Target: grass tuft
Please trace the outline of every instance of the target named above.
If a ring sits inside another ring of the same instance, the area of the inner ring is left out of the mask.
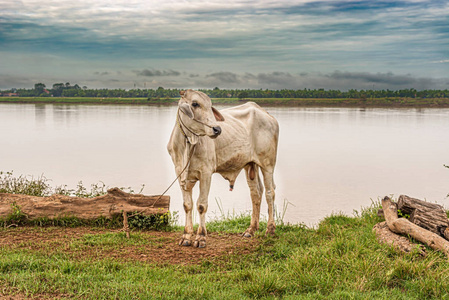
[[[45,295],[91,299],[102,298],[139,299],[191,299],[207,298],[214,299],[380,299],[449,299],[449,284],[447,272],[449,262],[445,256],[429,249],[426,258],[415,253],[403,254],[386,245],[379,244],[372,231],[373,224],[379,221],[374,208],[368,208],[352,217],[341,214],[334,214],[324,219],[315,230],[301,225],[277,225],[277,237],[262,237],[263,231],[256,238],[260,242],[251,253],[219,256],[211,260],[206,259],[195,265],[158,265],[105,258],[93,259],[66,255],[67,249],[80,252],[95,249],[114,251],[133,245],[143,249],[152,243],[162,243],[162,241],[148,240],[137,232],[130,239],[126,239],[123,233],[87,234],[49,253],[4,246],[0,248],[0,284],[8,291],[30,296]],[[210,222],[213,230],[231,233],[245,229],[249,224],[249,216],[240,215]],[[173,245],[176,251],[183,249]]]
[[[261,226],[249,251],[243,252],[216,251],[212,244],[203,249],[184,248],[166,243],[161,235],[153,239],[139,232],[136,228],[130,239],[126,239],[124,233],[93,233],[74,238],[67,244],[54,242],[34,250],[32,241],[23,241],[19,244],[0,244],[0,296],[18,294],[17,298],[144,299],[329,299],[449,299],[449,261],[445,255],[427,248],[427,256],[423,257],[416,252],[405,254],[378,242],[372,230],[374,225],[381,220],[377,217],[378,202],[373,202],[372,206],[348,216],[337,212],[322,220],[316,229],[301,225],[277,224],[276,237],[264,237],[266,223],[262,222]],[[103,255],[85,257],[84,253],[89,250],[91,254],[114,252],[126,255],[127,247],[138,247],[140,253],[153,254],[149,245],[161,245],[162,254],[170,252],[188,252],[194,257],[208,254],[193,265],[187,258],[184,263],[172,264],[165,260],[158,264],[134,260],[133,256],[116,259]],[[208,231],[228,233],[242,233],[249,225],[251,217],[247,214],[225,216],[208,223]],[[0,236],[11,234],[16,228],[0,228]]]

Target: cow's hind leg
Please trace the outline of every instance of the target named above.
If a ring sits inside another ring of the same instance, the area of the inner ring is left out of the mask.
[[[245,173],[248,185],[250,189],[250,193],[252,202],[252,209],[251,222],[250,226],[243,234],[244,237],[250,237],[254,236],[254,234],[259,228],[260,209],[263,190],[263,185],[259,173],[259,168],[256,164],[252,163],[245,167]]]
[[[185,216],[186,216],[184,232],[181,239],[180,238],[179,245],[182,246],[191,246],[192,244],[193,227],[192,216],[193,203],[192,196],[192,191],[193,187],[195,184],[195,182],[191,182],[187,184],[186,190],[182,189],[182,192],[184,204],[183,204],[185,212]]]
[[[266,199],[268,207],[268,220],[266,234],[269,235],[275,235],[275,231],[274,210],[275,190],[275,186],[273,176],[273,171],[275,170],[270,170],[262,169],[262,173],[264,178],[265,191]]]
[[[200,179],[200,194],[197,203],[197,207],[199,214],[199,225],[196,237],[193,246],[195,247],[202,248],[206,247],[206,240],[207,234],[205,217],[208,207],[208,196],[210,188],[211,180],[211,174],[205,175]]]

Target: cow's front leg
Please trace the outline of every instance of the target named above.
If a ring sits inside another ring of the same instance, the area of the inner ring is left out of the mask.
[[[200,194],[197,203],[197,207],[199,214],[199,225],[195,241],[193,245],[194,247],[203,248],[206,246],[206,240],[207,234],[205,216],[207,211],[208,205],[208,196],[210,188],[211,180],[211,174],[206,176],[202,176],[200,183]]]
[[[182,246],[191,246],[192,244],[193,229],[192,214],[193,204],[192,195],[192,191],[193,187],[195,184],[195,182],[193,182],[188,183],[185,190],[183,188],[182,192],[184,204],[183,204],[185,212],[185,218],[186,216],[184,232],[180,241],[179,240],[179,245]]]

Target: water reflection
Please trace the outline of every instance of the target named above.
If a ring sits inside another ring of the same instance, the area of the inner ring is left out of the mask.
[[[84,112],[80,109],[79,105],[73,104],[75,105],[69,105],[59,104],[57,105],[53,105],[51,106],[53,117],[54,124],[60,128],[67,128],[73,126],[79,126],[79,114]]]
[[[384,109],[355,108],[267,108],[280,122],[280,140],[277,169],[275,175],[278,214],[282,211],[284,200],[290,203],[285,214],[285,221],[311,225],[333,212],[343,212],[349,214],[371,204],[371,200],[390,194],[398,195],[402,193],[447,205],[446,195],[449,191],[449,171],[442,166],[449,163],[449,117],[449,109]],[[170,133],[175,123],[176,107],[73,105],[54,105],[0,104],[0,132],[2,139],[0,150],[0,170],[14,170],[15,174],[44,175],[52,180],[54,185],[66,184],[74,188],[80,179],[86,185],[102,180],[109,186],[130,187],[139,191],[142,183],[146,185],[144,194],[160,194],[175,177],[174,169],[166,149]],[[252,208],[244,175],[238,178],[233,192],[229,192],[227,183],[218,175],[214,175],[210,195],[208,217],[220,216],[218,202],[227,213],[239,213]],[[182,211],[182,202],[179,187],[175,184],[170,191],[172,210]],[[265,202],[261,211],[267,211]]]
[[[44,104],[35,104],[35,114],[36,126],[40,126],[40,127],[44,126],[47,118],[46,113],[46,105]]]

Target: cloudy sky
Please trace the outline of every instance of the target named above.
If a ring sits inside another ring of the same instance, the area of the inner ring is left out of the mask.
[[[293,89],[314,88],[337,89],[396,89],[405,88],[428,89],[449,89],[449,2],[445,0],[366,1],[264,0],[214,0],[210,1],[192,0],[177,1],[171,0],[22,0],[0,0],[0,89],[30,87],[41,81],[49,87],[58,82],[68,82],[91,88],[156,88],[160,86],[167,88],[286,88]]]

